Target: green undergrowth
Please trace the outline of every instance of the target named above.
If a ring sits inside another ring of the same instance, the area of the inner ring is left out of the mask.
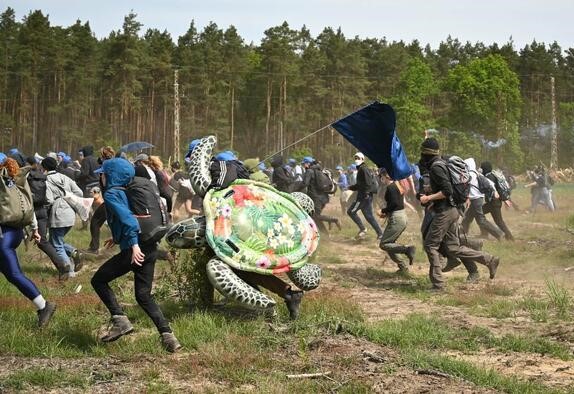
[[[89,378],[87,374],[83,373],[73,373],[56,369],[35,367],[11,373],[0,381],[0,393],[4,390],[17,391],[29,390],[33,388],[45,390],[51,390],[61,388],[86,388],[89,382]]]
[[[398,348],[403,350],[416,348],[431,350],[455,350],[465,352],[478,352],[485,349],[494,349],[501,352],[511,351],[515,352],[543,354],[564,360],[570,360],[574,358],[571,351],[567,345],[536,336],[523,336],[508,334],[501,336],[494,336],[488,329],[476,326],[470,327],[453,327],[441,319],[420,314],[412,314],[401,320],[387,320],[358,328],[357,334],[363,335],[373,342]]]

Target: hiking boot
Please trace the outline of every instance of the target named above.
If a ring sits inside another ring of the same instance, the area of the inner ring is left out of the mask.
[[[469,283],[475,283],[479,282],[479,280],[480,276],[478,272],[472,272],[474,273],[469,273],[469,274],[466,279],[466,282]]]
[[[71,257],[74,263],[74,272],[77,272],[81,270],[83,266],[82,255],[78,249],[76,249],[72,252]]]
[[[381,241],[383,237],[383,234],[378,234],[377,237],[377,241]]]
[[[56,304],[47,301],[44,308],[40,310],[37,311],[38,319],[38,325],[39,327],[43,327],[47,325],[52,317],[54,313],[56,308]]]
[[[165,350],[166,350],[171,353],[177,352],[180,348],[181,350],[182,346],[172,332],[163,332],[165,333],[161,333],[161,343]]]
[[[500,260],[498,257],[494,256],[491,260],[488,266],[489,272],[490,276],[489,274],[490,279],[494,279],[496,274],[497,269],[500,262]]]
[[[443,287],[433,286],[429,291],[432,293],[437,294],[441,294],[445,293],[445,288]]]
[[[68,280],[70,277],[70,273],[67,271],[59,271],[58,275],[58,279],[60,282],[64,282]]]
[[[114,341],[118,339],[122,336],[130,333],[134,330],[132,325],[127,316],[123,315],[113,315],[112,318],[112,326],[109,331],[108,334],[101,338],[101,342],[110,342]]]
[[[413,265],[414,257],[415,259],[416,247],[413,245],[409,245],[411,246],[407,246],[406,256],[408,257],[409,261],[409,265]]]
[[[356,235],[355,239],[357,240],[361,240],[366,238],[366,230],[362,230]]]
[[[459,260],[457,259],[449,259],[448,258],[447,263],[442,269],[442,272],[450,272],[461,264]]]
[[[285,301],[289,314],[291,320],[295,320],[298,318],[300,305],[303,295],[303,291],[296,291],[288,290],[285,296]]]
[[[336,218],[334,222],[340,232],[342,229],[342,228],[341,224],[340,219]]]
[[[400,266],[398,270],[394,273],[399,276],[403,276],[408,277],[409,275],[409,269],[405,266]]]

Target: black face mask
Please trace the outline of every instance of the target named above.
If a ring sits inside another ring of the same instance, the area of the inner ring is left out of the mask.
[[[427,170],[429,169],[429,165],[430,159],[429,161],[429,156],[425,155],[421,155],[420,159],[418,164],[421,169]]]

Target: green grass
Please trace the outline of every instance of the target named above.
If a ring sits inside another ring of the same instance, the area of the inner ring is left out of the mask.
[[[536,336],[520,336],[509,334],[498,337],[494,336],[487,329],[476,326],[470,328],[452,327],[446,322],[438,318],[417,314],[412,314],[400,320],[388,320],[357,328],[357,334],[366,336],[371,341],[403,350],[414,348],[432,350],[456,350],[466,352],[475,352],[490,348],[503,352],[512,351],[516,352],[546,354],[564,360],[574,359],[572,352],[567,345]]]
[[[546,293],[549,298],[551,303],[555,308],[559,317],[564,319],[570,317],[572,310],[572,298],[567,289],[562,286],[558,284],[553,280],[547,280],[546,285],[547,286]]]
[[[19,391],[32,388],[36,389],[49,390],[59,388],[69,388],[67,387],[84,388],[88,386],[88,376],[84,374],[76,374],[56,369],[35,367],[15,372],[3,378],[0,382],[0,393],[4,390],[15,390]]]
[[[409,366],[414,369],[434,369],[452,376],[460,378],[473,383],[479,386],[493,389],[508,393],[524,394],[553,393],[560,393],[563,391],[546,386],[542,383],[533,381],[523,381],[516,377],[502,375],[491,369],[480,368],[473,364],[465,361],[458,360],[439,354],[426,352],[419,349],[407,350],[402,355]]]

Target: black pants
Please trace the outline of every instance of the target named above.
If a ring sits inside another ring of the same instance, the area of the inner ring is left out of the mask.
[[[157,254],[157,244],[142,244],[140,247],[145,256],[142,266],[131,264],[132,248],[123,250],[118,254],[114,256],[104,263],[93,276],[91,283],[94,289],[111,314],[112,315],[125,315],[117,300],[115,295],[108,283],[126,274],[131,271],[134,273],[134,279],[135,297],[137,302],[152,320],[160,333],[171,332],[168,322],[157,304],[151,294],[155,265]]]
[[[37,245],[50,259],[56,268],[59,272],[63,272],[67,269],[65,266],[67,262],[62,260],[53,246],[48,240],[48,217],[47,212],[45,208],[41,208],[39,209],[35,209],[35,212],[38,224],[38,232],[41,238]]]
[[[465,212],[462,223],[462,227],[465,233],[468,233],[471,222],[475,219],[482,233],[483,232],[489,233],[497,239],[501,238],[504,233],[500,230],[492,223],[486,219],[483,209],[484,202],[484,198],[478,198],[470,201],[469,206]]]
[[[312,217],[321,233],[328,233],[327,229],[323,223],[334,223],[338,220],[334,217],[323,215],[322,212],[327,203],[323,200],[319,198],[312,198],[314,205],[314,213]],[[328,197],[327,200],[328,203]]]
[[[105,207],[105,203],[101,203],[95,210],[90,222],[90,230],[91,240],[89,248],[90,250],[95,251],[99,249],[100,245],[100,234],[101,228],[107,219],[106,211]]]
[[[499,229],[503,231],[507,240],[513,240],[514,238],[510,230],[506,224],[502,216],[502,202],[498,199],[494,199],[488,203],[483,206],[483,210],[484,214],[490,213],[495,223],[499,228]]]

